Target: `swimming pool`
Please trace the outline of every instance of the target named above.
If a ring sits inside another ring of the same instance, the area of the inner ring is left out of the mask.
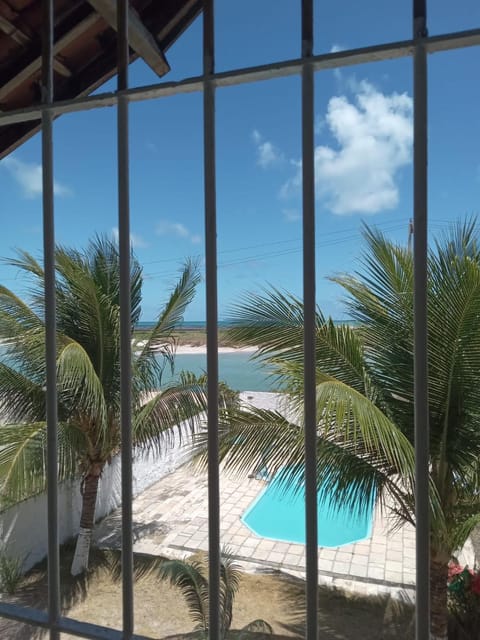
[[[295,491],[294,484],[286,485],[278,474],[267,486],[242,516],[242,522],[258,535],[264,537],[282,541],[300,543],[305,544],[305,500],[303,491]],[[346,508],[341,505],[336,505],[332,497],[321,494],[318,499],[318,545],[324,547],[336,547],[358,541],[367,538],[371,535],[373,515],[373,501],[363,512],[353,514]]]

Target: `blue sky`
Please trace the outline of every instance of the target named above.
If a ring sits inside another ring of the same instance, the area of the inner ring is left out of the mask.
[[[323,310],[335,318],[343,318],[342,292],[326,279],[328,275],[357,268],[362,245],[360,230],[362,221],[377,225],[396,241],[406,242],[412,207],[412,61],[406,58],[316,74],[315,109],[316,116],[317,298]],[[225,318],[232,303],[247,292],[271,285],[301,294],[300,87],[300,79],[295,77],[218,90],[217,95],[217,190],[219,271],[219,316]],[[202,95],[192,94],[131,105],[131,188],[132,242],[145,273],[143,319],[153,319],[163,304],[185,258],[198,256],[201,265],[204,251],[203,204]],[[433,235],[461,216],[479,213],[480,180],[479,121],[480,86],[477,82],[480,54],[479,47],[431,56],[429,70],[429,213]],[[117,225],[115,110],[111,108],[60,117],[55,123],[56,237],[63,244],[82,248],[96,232],[114,236]],[[217,1],[217,70],[222,70],[298,57],[300,37],[299,3],[292,0],[247,0],[237,3]],[[42,249],[40,139],[37,135],[0,163],[0,202],[2,214],[0,256],[9,257],[17,246],[39,255]],[[345,0],[341,3],[316,3],[316,53],[408,38],[410,31],[409,4],[371,0],[360,14],[357,1]],[[172,69],[165,80],[186,78],[201,72],[201,20],[197,20],[166,54]],[[430,34],[480,27],[480,7],[475,0],[464,0],[454,11],[451,1],[430,2]],[[158,81],[141,61],[131,65],[131,86]],[[12,269],[0,264],[0,282],[23,294],[25,284]],[[205,313],[203,284],[185,318],[200,321]]]

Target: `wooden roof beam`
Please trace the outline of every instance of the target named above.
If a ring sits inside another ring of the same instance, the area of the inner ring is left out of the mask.
[[[0,102],[24,82],[40,71],[42,63],[42,56],[33,57],[30,63],[25,66],[19,71],[13,74],[10,80],[4,83],[0,88]],[[98,22],[98,15],[93,12],[90,15],[79,23],[55,43],[53,49],[54,56],[58,54],[67,46],[79,37],[93,25]],[[71,73],[63,63],[57,60],[55,67],[58,72],[65,76],[69,76]]]
[[[0,15],[0,30],[21,46],[26,46],[31,42],[30,37],[17,27],[11,22],[4,17]]]
[[[164,75],[171,69],[163,53],[151,32],[147,29],[134,9],[130,6],[129,13],[129,28],[128,35],[130,47],[146,62],[160,78]],[[88,0],[90,4],[116,32],[117,29],[117,7],[116,0]]]

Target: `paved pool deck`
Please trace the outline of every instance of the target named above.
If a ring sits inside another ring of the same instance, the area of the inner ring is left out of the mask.
[[[134,552],[180,559],[196,551],[208,549],[207,477],[205,473],[194,473],[191,467],[184,465],[147,489],[133,501],[134,538]],[[371,536],[365,540],[335,548],[319,547],[319,583],[370,595],[388,593],[396,597],[414,597],[415,570],[415,529],[408,524],[394,532],[389,532],[389,523],[376,509]],[[305,545],[268,539],[258,536],[241,521],[241,517],[266,485],[262,480],[229,475],[222,471],[220,482],[221,504],[220,530],[222,543],[246,570],[259,571],[278,570],[301,578],[305,578]],[[103,547],[119,547],[121,510],[117,510],[102,521],[97,528],[95,535],[96,545]]]
[[[208,549],[208,502],[206,473],[195,473],[190,466],[182,466],[145,490],[133,501],[134,552],[182,559],[195,551]],[[334,548],[319,547],[318,579],[320,583],[368,595],[389,594],[395,597],[414,599],[415,589],[415,529],[406,523],[400,530],[391,531],[391,521],[376,508],[371,534],[368,539]],[[247,571],[266,571],[277,570],[305,579],[305,545],[268,539],[257,535],[241,522],[241,517],[265,487],[264,481],[243,476],[233,476],[221,471],[220,478],[221,509],[220,518],[221,542]],[[117,510],[102,521],[95,534],[96,543],[100,546],[120,547],[120,525],[121,511]],[[246,391],[239,394],[242,403],[266,409],[275,409],[288,415],[282,394]],[[475,551],[469,539],[458,559],[463,564],[474,565]]]

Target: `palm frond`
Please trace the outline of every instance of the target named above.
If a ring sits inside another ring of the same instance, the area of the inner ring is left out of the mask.
[[[33,274],[37,279],[44,279],[44,273],[43,269],[36,259],[28,252],[24,250],[19,249],[16,251],[17,257],[15,258],[2,259],[4,263],[17,268],[28,273]]]
[[[250,295],[232,308],[231,315],[232,328],[228,330],[228,335],[236,342],[257,346],[258,350],[254,357],[271,366],[273,375],[278,379],[282,388],[288,388],[289,376],[284,369],[285,365],[290,364],[299,366],[303,364],[303,322],[304,316],[303,303],[292,295],[273,289],[260,295],[256,294]],[[336,327],[331,319],[326,320],[318,308],[316,318],[316,357],[317,367],[362,392],[368,382],[362,343],[353,329],[346,325]]]
[[[163,445],[171,443],[175,435],[171,428],[177,427],[176,432],[181,439],[182,435],[182,427],[192,433],[200,423],[202,414],[207,410],[207,399],[205,386],[187,381],[186,384],[174,383],[157,391],[152,392],[153,396],[136,411],[132,426],[134,445],[141,448],[145,451],[151,451],[159,453]]]
[[[233,614],[233,604],[235,597],[240,585],[241,573],[239,565],[237,565],[227,549],[223,549],[221,557],[220,570],[220,604],[219,609],[220,611],[222,636],[224,636],[231,626]]]
[[[0,362],[0,414],[5,422],[25,422],[42,420],[45,416],[46,407],[45,392],[42,386],[34,382],[31,378],[26,376],[2,362]]]
[[[38,423],[2,425],[0,429],[0,462],[1,496],[13,500],[20,500],[45,490],[47,481],[46,474],[46,454],[47,426],[45,422]],[[76,469],[78,447],[82,439],[82,434],[63,423],[59,423],[58,452],[58,479],[63,480],[74,477]]]
[[[357,391],[338,381],[332,380],[317,385],[317,418],[319,422],[320,432],[326,437],[334,437],[336,441],[358,448],[360,455],[364,452],[375,453],[384,458],[386,466],[394,473],[400,474],[402,478],[412,484],[414,476],[414,451],[410,442],[402,432],[373,402]]]
[[[183,320],[185,310],[193,298],[197,286],[200,281],[200,277],[197,264],[192,261],[187,261],[184,267],[179,280],[168,300],[139,355],[134,363],[137,368],[144,366],[144,360],[149,360],[153,353],[164,358],[173,366],[173,360],[175,344],[174,333]]]
[[[454,550],[461,549],[464,547],[465,543],[472,532],[480,523],[480,511],[477,511],[468,517],[464,516],[448,528],[449,540],[448,540],[450,548]],[[480,505],[477,504],[477,509],[479,509]]]
[[[0,284],[0,339],[7,341],[7,344],[20,336],[24,332],[34,329],[43,328],[43,320],[23,301],[15,294],[7,288]]]
[[[59,398],[65,411],[72,416],[82,415],[95,421],[95,430],[98,435],[99,440],[106,435],[107,410],[101,380],[99,379],[88,355],[81,345],[75,342],[69,342],[61,350],[57,359],[57,381]]]
[[[173,560],[169,560],[160,564],[158,571],[159,578],[169,581],[171,585],[179,589],[186,600],[190,615],[195,625],[195,629],[207,631],[208,627],[209,616],[208,595],[208,581],[205,576],[205,565],[203,561],[192,559],[187,561]]]
[[[290,421],[280,412],[251,407],[224,414],[220,424],[219,443],[219,458],[226,471],[245,475],[259,468],[267,468],[270,479],[278,474],[284,487],[293,487],[294,491],[304,494],[304,429],[297,424]],[[338,443],[331,434],[325,435],[320,428],[317,439],[317,487],[320,494],[327,493],[338,503],[355,513],[362,513],[370,509],[375,499],[382,508],[395,506],[401,513],[405,513],[409,494],[409,487],[399,488],[383,455],[375,450],[360,450],[359,444],[354,446],[339,439]],[[201,468],[206,467],[208,435],[205,430],[194,436],[194,464]],[[413,516],[407,516],[411,522]]]

